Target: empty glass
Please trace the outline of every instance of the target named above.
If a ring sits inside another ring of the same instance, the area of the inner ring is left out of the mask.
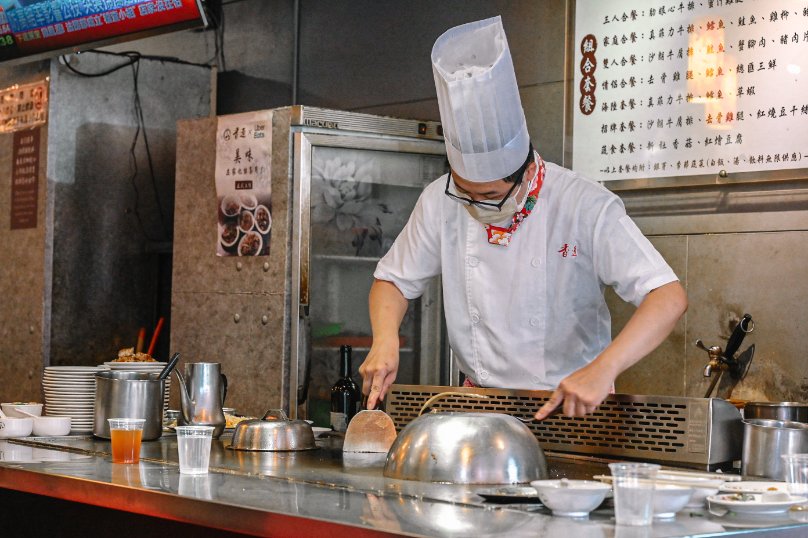
[[[613,479],[615,512],[616,524],[621,525],[640,526],[652,524],[654,485],[656,474],[661,465],[645,463],[610,463],[609,465]]]
[[[784,464],[785,478],[789,492],[793,495],[804,496],[808,496],[808,454],[804,453],[800,454],[787,454],[781,456]]]
[[[214,426],[177,426],[176,430],[178,445],[180,473],[187,474],[204,474],[208,472],[210,453]]]
[[[109,418],[110,433],[112,452],[112,463],[138,463],[139,460],[143,429],[145,423],[145,419],[124,418]]]

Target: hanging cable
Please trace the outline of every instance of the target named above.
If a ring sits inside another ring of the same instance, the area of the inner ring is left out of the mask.
[[[98,72],[89,73],[78,69],[63,55],[60,62],[73,73],[83,77],[100,77],[109,75],[127,66],[131,66],[133,79],[133,106],[135,118],[135,132],[129,150],[132,173],[128,179],[135,193],[133,210],[141,233],[148,241],[155,242],[170,240],[172,235],[169,229],[157,183],[156,173],[148,139],[144,114],[139,91],[139,79],[140,61],[146,57],[135,51],[130,51],[119,53],[112,53],[104,51],[88,51],[100,54],[104,54],[125,57],[126,61],[111,68]],[[137,185],[137,178],[139,171],[136,150],[142,133],[148,167],[148,171],[154,196],[161,229],[162,237],[154,237],[147,230],[140,212],[140,190]],[[175,59],[163,57],[147,57],[158,61],[171,62]],[[178,59],[175,63],[190,64]],[[202,64],[191,64],[200,66]]]

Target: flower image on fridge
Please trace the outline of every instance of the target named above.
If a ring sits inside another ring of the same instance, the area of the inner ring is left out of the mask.
[[[368,353],[372,340],[368,309],[368,295],[377,261],[387,252],[406,223],[424,187],[446,172],[446,159],[440,142],[432,140],[414,140],[404,144],[390,137],[319,136],[308,136],[310,159],[301,159],[310,165],[310,231],[307,248],[301,247],[301,258],[308,249],[308,276],[308,303],[299,323],[307,325],[299,332],[308,336],[298,348],[306,348],[298,356],[298,403],[305,404],[305,414],[319,426],[329,426],[330,388],[340,375],[340,345],[347,344],[353,347],[352,378],[362,386],[358,370]],[[419,300],[411,301],[400,331],[400,367],[397,384],[436,384],[447,380],[448,373],[445,358],[448,354],[443,336],[443,317],[440,284],[438,278]],[[329,139],[340,142],[330,146]]]

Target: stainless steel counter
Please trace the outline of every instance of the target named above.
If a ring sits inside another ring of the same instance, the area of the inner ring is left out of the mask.
[[[159,441],[143,443],[140,465],[111,464],[109,442],[91,437],[30,438],[0,442],[0,487],[238,532],[268,536],[293,535],[304,530],[310,535],[338,531],[341,526],[354,536],[491,536],[506,533],[510,537],[550,537],[568,535],[578,538],[657,538],[683,536],[725,536],[742,535],[793,537],[808,535],[808,512],[793,512],[774,519],[744,520],[713,516],[703,511],[680,512],[674,520],[639,529],[614,526],[612,508],[607,503],[585,520],[574,520],[552,516],[548,510],[536,504],[500,505],[488,503],[474,493],[483,486],[446,485],[387,479],[382,476],[385,455],[342,454],[338,438],[319,439],[317,450],[293,453],[258,453],[229,450],[229,438],[213,442],[210,473],[199,477],[178,474],[176,436],[164,435]],[[585,479],[605,471],[605,459],[548,455],[551,475]]]

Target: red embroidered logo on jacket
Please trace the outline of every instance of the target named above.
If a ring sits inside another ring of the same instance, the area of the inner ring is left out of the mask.
[[[577,257],[577,245],[571,245],[565,242],[562,247],[558,251],[563,258],[572,257]]]

